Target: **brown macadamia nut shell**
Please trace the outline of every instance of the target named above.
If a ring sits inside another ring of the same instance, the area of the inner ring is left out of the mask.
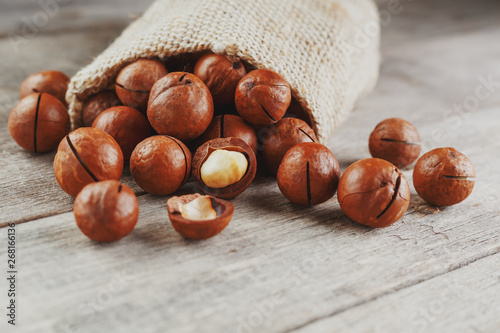
[[[198,139],[198,144],[201,145],[206,142],[218,138],[236,137],[243,140],[251,147],[255,154],[257,154],[257,145],[258,145],[256,132],[251,126],[240,117],[235,115],[226,114],[215,117],[205,132]]]
[[[283,158],[288,150],[299,143],[310,142],[319,142],[314,132],[305,121],[295,118],[283,118],[283,119],[263,130],[262,141],[262,154],[264,162],[269,171],[276,175]]]
[[[201,135],[208,127],[212,119],[214,110],[212,97],[209,90],[201,80],[192,74],[181,72],[173,72],[156,82],[152,89],[148,105],[147,115],[151,125],[160,134],[169,135],[186,142],[194,139]]]
[[[340,175],[340,167],[333,153],[326,147],[318,143],[309,142],[298,144],[289,149],[282,161],[278,171],[277,178],[279,189],[286,198],[297,205],[306,206],[310,206],[322,203],[332,198],[336,191],[338,186]]]
[[[228,104],[234,104],[235,93],[237,85],[246,73],[245,67],[243,65],[240,61],[222,55],[214,54],[206,54],[199,59],[194,69],[194,74],[206,84],[212,95],[213,99],[215,105]]]
[[[129,234],[134,228],[138,220],[139,212],[138,202],[135,194],[131,189],[115,180],[102,181],[104,182],[91,183],[84,187],[76,197],[73,209],[76,223],[79,228],[86,236],[95,241],[104,242],[110,242],[119,240]]]
[[[299,119],[305,122],[312,128],[312,123],[311,116],[303,107],[297,99],[292,96],[291,102],[289,107],[284,117],[288,117],[295,118]]]
[[[152,135],[153,131],[146,117],[140,112],[132,108],[124,106],[117,106],[108,109],[101,113],[93,122],[92,127],[100,129],[104,131],[113,137],[119,145],[122,151],[125,160],[129,160],[132,152],[139,143],[148,137]]]
[[[63,103],[66,108],[67,104],[65,98],[66,93],[70,79],[67,75],[59,71],[54,71],[44,71],[32,74],[23,81],[20,88],[20,97],[21,99],[33,93],[43,92],[53,96]]]
[[[235,103],[237,111],[243,119],[255,126],[267,126],[277,122],[284,116],[291,102],[291,92],[290,85],[278,74],[272,71],[265,69],[259,69],[250,72],[242,78],[237,87],[235,95]]]
[[[83,126],[88,127],[92,126],[92,124],[97,116],[102,112],[112,107],[121,105],[121,102],[113,91],[103,91],[96,94],[92,95],[87,99],[83,105],[82,110],[82,116]]]
[[[387,160],[399,168],[403,168],[415,162],[419,156],[421,151],[420,140],[419,134],[417,130],[412,124],[405,120],[400,118],[390,118],[379,123],[372,132],[369,139],[369,149],[372,157]]]
[[[146,111],[150,93],[153,86],[158,80],[168,74],[168,73],[165,67],[160,61],[153,59],[140,59],[124,67],[117,76],[115,86],[117,96],[124,105],[134,108],[142,112]]]
[[[192,173],[198,187],[206,194],[225,199],[232,199],[244,192],[250,185],[255,177],[257,164],[256,158],[253,151],[243,140],[233,137],[228,138],[222,138],[210,140],[198,148],[193,157],[192,169]],[[202,181],[201,174],[201,168],[212,152],[219,149],[238,152],[243,154],[247,158],[248,166],[246,173],[238,182],[223,188],[213,188],[208,186]]]
[[[67,111],[65,107],[58,99],[51,95],[46,93],[33,93],[23,98],[12,111],[8,120],[8,129],[13,139],[23,148],[29,151],[41,153],[53,150],[57,147],[59,143],[70,131],[70,119]]]
[[[124,162],[122,153],[118,144],[110,135],[99,129],[86,127],[82,127],[70,133],[60,142],[57,153],[54,159],[54,171],[57,182],[65,192],[74,197],[78,194],[85,185],[95,182],[107,180],[119,180],[121,176]]]
[[[449,206],[457,204],[463,201],[472,193],[475,183],[475,170],[471,162],[465,155],[453,148],[437,148],[423,155],[416,163],[413,174],[413,183],[418,194],[427,202],[436,206]]]
[[[348,167],[340,179],[337,196],[340,205],[345,214],[353,221],[375,228],[387,227],[401,218],[407,210],[410,202],[410,191],[408,183],[405,177],[400,170],[391,163],[382,159],[372,158],[360,160]]]
[[[147,138],[137,145],[132,154],[130,160],[130,170],[135,181],[142,189],[151,194],[156,195],[167,195],[175,192],[186,183],[189,178],[191,170],[191,154],[188,148],[180,141],[172,137],[162,135],[158,135]]]
[[[220,233],[230,222],[234,213],[234,206],[230,202],[210,196],[210,199],[214,208],[217,212],[217,216],[215,219],[198,221],[187,219],[181,215],[179,206],[186,204],[200,197],[200,194],[192,194],[179,197],[172,197],[167,202],[167,209],[171,223],[175,230],[184,237],[196,240],[208,239]]]

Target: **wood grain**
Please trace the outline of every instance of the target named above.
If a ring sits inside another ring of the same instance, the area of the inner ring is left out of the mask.
[[[492,267],[500,266],[500,254],[495,254],[459,269],[423,282],[402,290],[366,303],[358,307],[305,327],[293,332],[325,332],[334,327],[336,332],[356,332],[365,333],[400,332],[404,333],[417,332],[496,332],[500,326],[500,319],[498,315],[500,308],[500,275],[496,272],[492,274]],[[390,316],[390,320],[381,320]]]
[[[481,0],[473,3],[466,1],[417,1],[405,4],[405,10],[394,16],[383,32],[381,77],[376,90],[359,104],[353,114],[328,142],[343,169],[356,160],[368,157],[367,138],[379,120],[395,116],[402,117],[417,125],[427,150],[439,146],[452,146],[465,153],[477,167],[477,184],[472,196],[460,205],[443,209],[427,205],[416,194],[412,185],[412,202],[403,219],[389,228],[374,230],[351,222],[343,214],[335,199],[311,209],[294,206],[284,198],[271,177],[261,175],[249,189],[234,201],[236,211],[234,219],[220,235],[209,240],[196,242],[183,239],[171,228],[166,211],[166,198],[140,195],[140,221],[131,235],[114,244],[99,244],[88,240],[76,227],[71,211],[72,201],[58,188],[52,175],[51,154],[36,156],[22,152],[9,137],[5,125],[9,110],[15,103],[18,85],[28,73],[54,66],[71,74],[101,51],[119,30],[68,32],[40,35],[25,45],[28,51],[19,56],[8,53],[8,40],[0,40],[0,56],[9,64],[0,75],[0,118],[0,185],[2,194],[0,222],[28,221],[17,226],[19,259],[19,326],[15,328],[21,332],[165,332],[284,332],[293,331],[316,332],[328,331],[353,332],[495,332],[498,327],[499,293],[497,268],[500,258],[500,173],[497,166],[500,162],[500,90],[499,43],[494,43],[500,32],[498,2]],[[491,76],[493,82],[488,98],[476,98],[477,87]],[[468,110],[459,107],[474,100],[478,103]],[[7,239],[5,229],[0,229],[0,245]],[[191,182],[179,194],[195,191]],[[411,168],[403,171],[411,184]],[[7,290],[6,281],[1,279],[0,290]],[[5,258],[6,247],[2,245],[0,257]],[[130,176],[123,179],[132,186]]]
[[[39,1],[31,0],[25,1],[3,0],[1,5],[0,18],[0,36],[8,38],[25,37],[29,39],[35,39],[38,34],[53,34],[63,32],[73,32],[98,29],[101,31],[105,28],[123,28],[140,16],[145,9],[151,4],[152,0],[143,1],[123,0],[110,0],[105,2],[97,0],[76,1],[68,0],[45,0]]]
[[[298,208],[284,200],[272,179],[260,179],[235,201],[236,217],[218,237],[202,242],[186,241],[176,233],[168,222],[165,198],[140,196],[140,222],[132,234],[118,243],[98,244],[90,241],[78,231],[71,213],[60,215],[17,226],[22,257],[23,290],[20,295],[21,310],[30,319],[23,323],[23,330],[63,331],[68,324],[82,332],[101,330],[118,332],[122,326],[134,332],[146,327],[153,331],[162,327],[178,332],[193,332],[211,328],[219,332],[236,332],[249,325],[252,331],[289,331],[349,311],[357,306],[454,270],[500,251],[497,199],[486,203],[481,195],[484,188],[480,181],[472,197],[459,206],[443,209],[431,208],[414,194],[410,209],[401,221],[386,229],[375,230],[352,223],[341,212],[335,200],[311,209]],[[463,134],[464,139],[472,138],[480,127],[488,135],[494,135],[498,128],[498,121],[483,127],[484,120],[496,113],[498,109],[481,111]],[[492,174],[494,166],[489,163],[480,163],[477,174]],[[475,161],[480,160],[485,151],[480,150],[469,155]],[[498,188],[497,181],[490,186]]]

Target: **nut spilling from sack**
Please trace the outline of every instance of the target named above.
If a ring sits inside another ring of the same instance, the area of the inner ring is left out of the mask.
[[[56,181],[65,192],[76,198],[74,211],[77,224],[84,234],[96,241],[115,241],[129,234],[137,223],[138,205],[133,190],[119,183],[125,160],[129,160],[130,172],[138,186],[151,195],[168,195],[178,192],[192,176],[197,187],[207,195],[193,194],[171,197],[166,204],[172,226],[183,236],[192,239],[205,239],[215,236],[227,226],[234,213],[234,205],[224,199],[234,199],[250,187],[257,173],[258,161],[267,167],[270,175],[277,175],[277,185],[284,196],[294,204],[311,207],[328,201],[338,192],[339,206],[351,220],[376,228],[386,227],[402,218],[410,205],[410,187],[400,168],[406,168],[417,160],[421,152],[420,139],[417,129],[407,121],[397,118],[387,119],[378,124],[369,139],[369,149],[374,158],[361,160],[350,165],[342,176],[338,161],[330,149],[319,143],[308,117],[297,101],[293,100],[290,85],[278,73],[265,69],[256,69],[237,59],[211,53],[187,56],[195,62],[176,64],[170,60],[141,59],[126,65],[117,75],[113,91],[101,91],[87,98],[82,115],[85,126],[69,133],[69,119],[65,104],[60,100],[67,86],[66,76],[59,72],[44,72],[31,75],[21,86],[21,100],[9,116],[9,131],[16,142],[25,149],[37,153],[42,153],[58,147],[53,164]],[[469,159],[452,148],[441,148],[425,154],[417,161],[413,179],[418,194],[430,204],[446,206],[457,204],[469,196],[474,186],[475,171]]]

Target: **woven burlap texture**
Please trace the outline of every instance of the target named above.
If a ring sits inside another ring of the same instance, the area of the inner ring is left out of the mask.
[[[137,59],[154,57],[165,58],[177,54],[210,50],[216,53],[237,57],[259,68],[266,68],[281,74],[291,85],[293,95],[310,115],[316,134],[322,143],[348,115],[357,99],[372,89],[378,77],[379,59],[379,36],[377,8],[372,0],[156,0],[143,15],[133,23],[101,54],[89,65],[76,74],[71,80],[67,95],[73,127],[81,126],[81,114],[82,102],[90,95],[112,85],[118,73],[123,66]]]

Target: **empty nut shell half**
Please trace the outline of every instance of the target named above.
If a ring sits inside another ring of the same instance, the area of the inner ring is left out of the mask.
[[[171,223],[176,231],[186,238],[198,240],[210,238],[220,233],[229,223],[232,218],[234,211],[234,206],[230,202],[210,196],[203,196],[199,194],[191,194],[178,197],[177,196],[170,198],[167,202],[167,209]],[[200,218],[201,215],[208,216],[207,218]]]
[[[255,155],[251,147],[242,140],[234,137],[222,138],[211,140],[199,147],[193,157],[192,168],[192,173],[199,188],[207,194],[226,199],[234,198],[247,189],[255,177],[257,164]],[[205,174],[203,167],[205,163],[214,151],[223,150],[229,152],[234,152],[242,154],[246,159],[246,170],[240,179],[224,187],[216,187],[208,185],[203,181],[210,177],[211,183],[220,181],[225,182],[217,177],[224,177],[227,175],[233,175],[238,173],[238,168],[241,167],[241,159],[231,161],[225,160],[225,154],[217,154],[218,158],[222,157],[223,160],[217,161],[213,161],[215,166],[221,166],[209,175]]]

